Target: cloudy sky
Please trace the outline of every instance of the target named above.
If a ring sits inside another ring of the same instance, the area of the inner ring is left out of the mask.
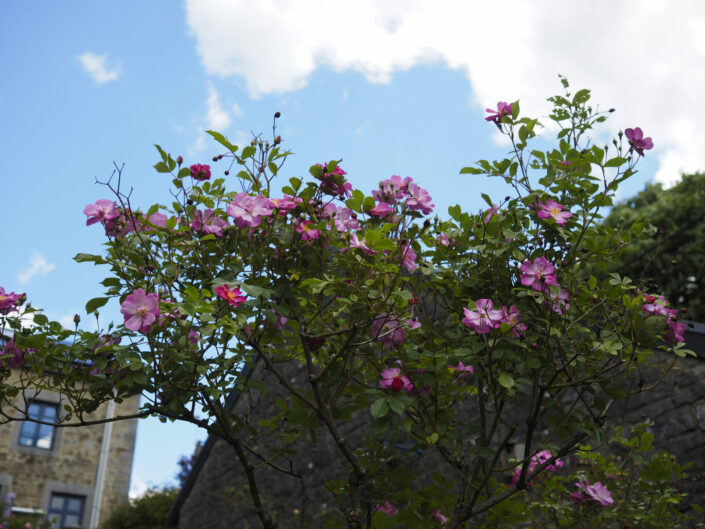
[[[272,113],[282,111],[278,132],[295,155],[286,166],[286,176],[301,176],[312,163],[341,158],[353,184],[367,192],[393,173],[412,177],[430,190],[440,216],[455,202],[474,212],[482,207],[480,190],[500,199],[506,193],[499,183],[482,178],[457,175],[459,169],[481,158],[503,157],[507,147],[497,140],[494,127],[483,120],[485,107],[520,99],[523,113],[539,117],[547,115],[546,97],[559,92],[558,74],[566,75],[575,88],[590,88],[600,109],[616,108],[600,137],[604,139],[623,128],[640,126],[656,145],[641,164],[640,173],[619,192],[623,198],[639,191],[647,181],[675,182],[681,173],[705,169],[705,104],[705,3],[696,0],[567,2],[550,0],[473,2],[445,0],[325,1],[156,0],[47,2],[7,2],[0,20],[0,152],[2,156],[3,236],[0,287],[26,292],[34,305],[68,324],[76,312],[92,325],[84,310],[85,301],[101,293],[102,270],[71,261],[76,252],[99,252],[104,237],[97,226],[85,227],[84,206],[110,194],[95,181],[109,178],[114,164],[125,165],[123,185],[133,188],[132,202],[145,207],[155,202],[168,203],[167,179],[153,171],[156,143],[190,163],[207,163],[219,150],[202,132],[207,129],[221,130],[237,143],[249,142],[253,134],[271,135]],[[203,435],[192,428],[143,420],[139,427],[132,490],[167,483],[176,475],[178,455],[188,453]],[[120,320],[117,306],[111,306],[102,318]]]

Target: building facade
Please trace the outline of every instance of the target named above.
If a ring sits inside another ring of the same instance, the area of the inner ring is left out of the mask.
[[[73,527],[93,529],[108,516],[113,508],[128,500],[137,424],[137,419],[133,419],[76,427],[55,427],[27,421],[13,421],[0,425],[0,501],[4,503],[5,517],[21,515],[47,517],[55,529]],[[24,409],[26,399],[30,417],[50,423],[62,418],[65,401],[59,393],[43,391],[19,394],[16,403],[18,409]],[[117,404],[112,401],[100,407],[86,419],[90,421],[137,413],[139,407],[139,395]],[[4,414],[11,415],[13,410],[3,410]]]

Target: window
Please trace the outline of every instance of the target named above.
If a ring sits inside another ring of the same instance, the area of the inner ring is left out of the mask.
[[[42,449],[51,450],[54,443],[54,427],[42,424],[38,424],[33,422],[26,421],[22,423],[18,443],[20,446],[40,448]],[[55,423],[58,418],[57,409],[57,405],[44,402],[35,401],[30,404],[28,414],[30,418],[47,422]]]
[[[83,511],[86,497],[52,493],[48,511],[48,517],[51,522],[53,529],[60,529],[64,527],[79,527],[82,525]]]

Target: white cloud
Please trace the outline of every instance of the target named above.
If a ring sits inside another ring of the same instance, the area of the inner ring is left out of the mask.
[[[86,71],[95,81],[101,84],[117,80],[120,75],[119,67],[108,69],[106,65],[107,59],[107,55],[99,55],[91,52],[87,52],[79,57],[79,60]]]
[[[24,285],[30,282],[36,275],[45,275],[55,269],[55,264],[48,262],[42,254],[35,252],[31,258],[28,267],[19,273],[17,277],[20,284]]]
[[[243,111],[241,107],[236,103],[232,103],[231,110],[234,116],[239,117],[243,116]]]
[[[420,64],[439,63],[464,72],[473,86],[473,103],[484,109],[499,100],[508,101],[521,98],[523,109],[531,114],[546,115],[548,107],[544,97],[558,92],[557,73],[566,75],[574,87],[592,88],[596,102],[619,109],[610,121],[612,129],[640,126],[654,141],[660,166],[656,178],[665,182],[676,180],[679,170],[694,171],[705,167],[705,153],[699,147],[705,144],[705,107],[700,99],[705,90],[705,3],[694,0],[670,2],[663,0],[598,0],[583,2],[507,0],[481,3],[462,0],[390,0],[383,2],[367,0],[346,3],[333,0],[282,2],[278,0],[186,0],[187,19],[208,75],[243,78],[252,96],[296,90],[305,86],[310,75],[319,67],[362,72],[370,82],[388,82],[394,73]]]
[[[223,109],[220,103],[219,94],[212,85],[209,88],[209,95],[207,101],[207,111],[208,127],[210,130],[223,131],[229,127],[231,122],[231,119],[227,111]]]

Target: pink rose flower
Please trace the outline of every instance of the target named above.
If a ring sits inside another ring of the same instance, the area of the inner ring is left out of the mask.
[[[555,267],[552,263],[548,262],[545,257],[538,257],[532,262],[525,260],[521,267],[523,273],[520,278],[522,285],[529,287],[537,291],[542,291],[546,285],[552,285],[556,284]]]
[[[531,459],[527,468],[527,474],[531,473],[539,466],[550,460],[553,456],[549,450],[544,450],[535,454]],[[566,464],[559,458],[557,458],[544,469],[550,472],[556,472]],[[509,486],[512,487],[517,483],[520,477],[522,465],[518,465],[514,470],[513,478]]]
[[[448,521],[448,518],[441,513],[440,510],[435,510],[431,512],[432,516],[433,516],[438,519],[442,526],[443,525]]]
[[[514,337],[519,338],[520,336],[520,332],[524,332],[527,328],[526,324],[520,321],[520,310],[515,306],[513,305],[508,308],[504,305],[502,309],[503,316],[500,323],[507,323],[511,327]]]
[[[393,208],[386,202],[379,202],[369,211],[370,215],[382,218],[386,217],[393,212]]]
[[[14,292],[7,293],[3,287],[0,287],[0,311],[10,309],[15,306],[19,305],[19,296]],[[5,311],[1,313],[6,313]]]
[[[462,381],[470,375],[474,373],[474,368],[470,365],[465,366],[460,360],[456,366],[448,366],[448,369],[452,372],[459,372],[459,377]]]
[[[416,261],[417,256],[410,244],[402,245],[401,251],[402,250],[403,261],[402,266],[408,273],[412,272],[419,267],[418,266],[415,261]]]
[[[601,506],[611,506],[614,502],[610,491],[600,482],[596,482],[592,484],[587,480],[580,480],[574,484],[580,490],[570,495],[572,501],[579,505],[584,501],[587,500],[597,501]]]
[[[625,134],[631,146],[640,156],[645,155],[643,151],[652,149],[654,145],[651,137],[644,138],[642,129],[637,127],[633,129],[629,128],[625,129]]]
[[[144,290],[140,288],[128,295],[123,302],[121,306],[121,312],[124,316],[124,324],[127,329],[146,334],[150,331],[160,313],[159,310],[159,298],[156,293],[146,294]]]
[[[90,204],[85,207],[83,212],[87,215],[86,225],[89,226],[98,222],[110,220],[117,218],[120,214],[115,202],[105,199],[101,199],[94,204]]]
[[[558,226],[564,226],[566,222],[572,215],[572,213],[568,211],[562,211],[564,206],[552,200],[549,200],[544,204],[539,203],[539,210],[537,213],[540,218],[544,219],[553,218]]]
[[[432,199],[427,191],[414,183],[410,183],[407,188],[409,196],[405,202],[407,207],[412,210],[420,210],[425,216],[433,212],[434,204],[431,203]]]
[[[200,339],[200,333],[192,329],[188,332],[187,338],[188,342],[192,343],[193,344],[198,344],[198,343]]]
[[[366,244],[364,240],[359,239],[356,233],[351,233],[350,237],[349,247],[340,249],[341,254],[349,250],[354,249],[358,249],[364,254],[369,256],[373,256],[377,254],[377,251],[370,249]]]
[[[402,375],[400,368],[389,368],[381,372],[380,386],[384,389],[387,389],[391,388],[393,392],[397,393],[403,390],[409,391],[409,392],[413,390],[413,386],[410,380],[406,376]]]
[[[379,190],[372,190],[372,196],[378,201],[390,204],[394,204],[398,201],[406,197],[408,193],[408,188],[412,181],[411,177],[406,177],[403,179],[398,175],[394,175],[390,178],[379,183]]]
[[[488,299],[478,299],[476,302],[476,311],[472,311],[467,308],[463,309],[465,317],[460,320],[469,328],[480,334],[485,334],[490,332],[493,328],[498,328],[504,315],[502,310],[493,310],[493,302]]]
[[[236,194],[233,200],[228,206],[226,211],[228,215],[234,217],[236,225],[240,228],[251,227],[257,227],[261,222],[263,217],[271,215],[273,210],[273,204],[271,200],[261,195],[254,197],[245,192],[241,192]]]
[[[195,179],[201,181],[209,180],[211,176],[210,166],[203,164],[195,164],[190,166],[191,176]]]
[[[485,225],[488,224],[497,212],[499,208],[498,204],[493,204],[492,208],[488,211],[486,215],[483,219],[483,222]]]
[[[215,215],[211,209],[207,209],[203,212],[196,210],[191,226],[192,230],[207,234],[213,234],[219,238],[224,236],[224,230],[230,225],[227,221]]]
[[[497,109],[495,110],[486,107],[486,112],[491,114],[484,119],[487,121],[491,121],[500,126],[502,117],[506,116],[510,116],[513,108],[513,103],[499,102],[497,104]]]
[[[246,297],[239,288],[230,289],[227,284],[216,287],[216,294],[230,304],[236,307],[245,301]]]
[[[389,501],[385,501],[385,503],[381,505],[377,505],[375,511],[381,512],[385,514],[391,518],[397,515],[398,511],[393,505],[391,505]]]

